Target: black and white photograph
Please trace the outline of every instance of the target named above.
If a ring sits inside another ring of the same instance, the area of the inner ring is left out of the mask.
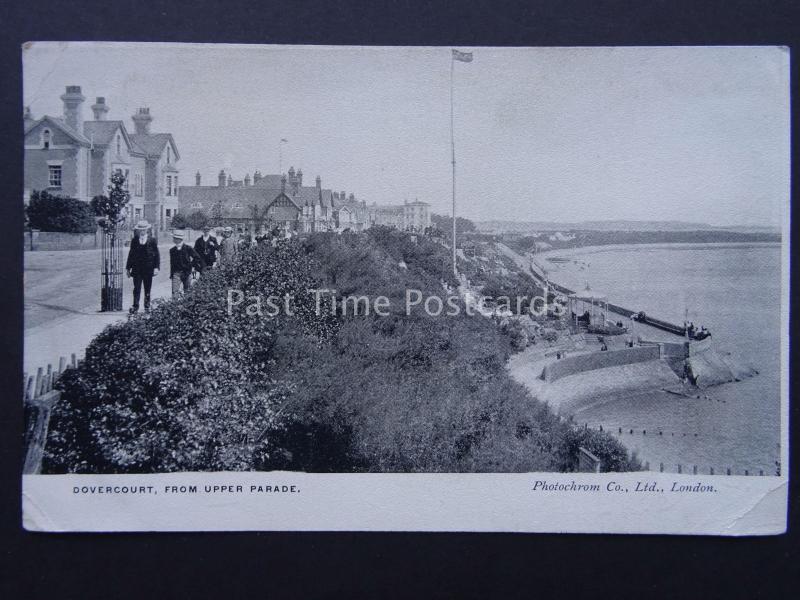
[[[790,117],[788,48],[773,46],[613,47],[323,46],[31,41],[22,47],[24,144],[24,526],[34,531],[251,529],[535,531],[770,534],[785,530],[788,435]]]

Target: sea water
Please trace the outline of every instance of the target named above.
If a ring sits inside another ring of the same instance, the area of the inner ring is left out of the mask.
[[[598,247],[549,252],[538,256],[536,261],[547,269],[551,280],[575,290],[591,289],[608,295],[609,302],[681,325],[686,318],[698,327],[708,327],[717,350],[759,370],[755,377],[698,391],[699,397],[688,398],[662,392],[643,393],[576,411],[576,421],[611,432],[654,470],[677,471],[679,465],[683,473],[709,473],[712,468],[718,473],[774,475],[780,467],[781,246],[777,244],[672,244],[658,245]],[[570,259],[566,262],[549,262],[548,257]]]

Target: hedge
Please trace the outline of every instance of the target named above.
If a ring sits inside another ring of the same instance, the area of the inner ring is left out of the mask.
[[[236,262],[207,273],[185,297],[158,304],[149,316],[140,316],[108,329],[91,343],[84,363],[61,378],[62,401],[53,414],[45,464],[47,472],[139,472],[192,470],[268,470],[418,472],[449,471],[546,471],[574,469],[577,457],[572,429],[509,377],[505,365],[514,340],[492,321],[478,316],[431,317],[420,311],[404,315],[405,288],[441,295],[452,275],[440,269],[447,252],[439,244],[382,228],[360,234],[315,234],[303,241],[289,240],[244,251]],[[312,288],[336,289],[335,295],[384,295],[390,298],[390,316],[317,313]],[[296,299],[294,314],[251,319],[241,310],[227,311],[227,289],[241,289],[247,296],[292,294]],[[637,468],[617,441],[604,433],[590,450],[619,469]]]
[[[26,209],[28,224],[31,228],[51,232],[86,233],[94,233],[97,228],[94,212],[91,206],[87,203],[73,198],[54,195],[46,191],[33,191]]]

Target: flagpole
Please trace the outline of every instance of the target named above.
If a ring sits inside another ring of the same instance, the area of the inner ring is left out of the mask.
[[[454,68],[455,58],[451,51],[450,95],[450,119],[452,174],[452,217],[453,221],[452,250],[453,273],[458,278],[457,265],[456,238],[456,166],[454,140]]]

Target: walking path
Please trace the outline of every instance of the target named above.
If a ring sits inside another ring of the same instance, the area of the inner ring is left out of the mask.
[[[91,340],[107,326],[125,320],[132,303],[133,279],[125,278],[123,292],[123,312],[100,313],[100,251],[90,250],[77,251],[25,252],[25,320],[23,369],[29,373],[35,373],[38,367],[46,368],[48,363],[56,367],[61,356],[68,360],[73,352],[80,359]],[[168,250],[171,244],[160,244],[162,270],[154,279],[151,294],[151,299],[171,297]],[[140,309],[144,306],[142,296]]]

